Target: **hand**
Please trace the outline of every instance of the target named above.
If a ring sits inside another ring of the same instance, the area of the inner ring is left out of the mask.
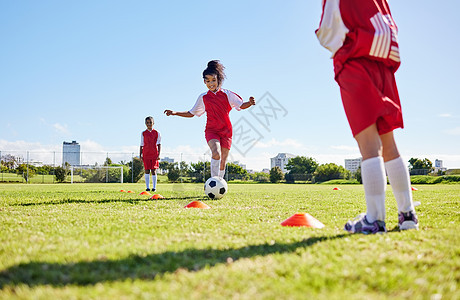
[[[250,105],[255,105],[256,104],[255,99],[255,98],[251,96],[249,99],[249,102],[252,104]]]
[[[170,110],[165,110],[164,113],[168,116],[173,115],[176,113],[174,111]]]

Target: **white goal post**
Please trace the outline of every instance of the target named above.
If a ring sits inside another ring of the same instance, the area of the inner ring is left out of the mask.
[[[85,180],[78,182],[105,182],[107,183],[112,182],[123,183],[123,166],[71,166],[70,168],[71,184],[75,183],[74,182],[74,177],[78,176],[85,179]],[[117,172],[109,171],[111,170],[117,170]]]

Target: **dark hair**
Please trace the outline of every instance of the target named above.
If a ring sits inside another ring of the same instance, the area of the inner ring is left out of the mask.
[[[152,116],[149,116],[145,118],[145,123],[147,120],[151,120],[153,124],[154,120]]]
[[[206,75],[215,75],[217,78],[219,86],[221,86],[226,76],[225,75],[224,71],[225,67],[221,64],[219,60],[213,60],[208,62],[207,67],[203,72],[203,78],[204,80]]]

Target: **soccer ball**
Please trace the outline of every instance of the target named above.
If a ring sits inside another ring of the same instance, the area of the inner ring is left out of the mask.
[[[223,197],[226,193],[228,189],[228,187],[226,181],[217,176],[208,179],[205,184],[204,187],[205,194],[210,198],[213,199],[219,199]]]

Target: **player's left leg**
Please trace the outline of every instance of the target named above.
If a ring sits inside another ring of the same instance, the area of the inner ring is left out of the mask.
[[[225,174],[225,171],[226,163],[229,153],[230,149],[223,147],[221,147],[221,160],[220,164],[219,177],[223,179]]]
[[[382,135],[380,135],[383,147],[383,156],[385,163],[385,167],[393,193],[397,202],[398,209],[399,225],[400,229],[404,230],[407,229],[418,229],[418,222],[413,203],[409,172],[404,162],[399,153],[394,138],[393,131],[390,132]]]
[[[152,169],[151,171],[152,183],[152,191],[156,191],[157,179],[156,169]]]
[[[144,175],[146,187],[146,191],[150,191],[150,175],[151,169],[145,169],[145,175]]]

